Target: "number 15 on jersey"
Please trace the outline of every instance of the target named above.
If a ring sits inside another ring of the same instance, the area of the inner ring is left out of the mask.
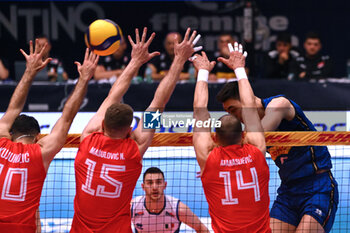
[[[85,184],[82,185],[82,190],[87,193],[93,196],[97,196],[109,198],[119,198],[123,185],[123,183],[113,178],[109,175],[109,172],[125,172],[125,166],[120,165],[102,164],[101,172],[99,177],[95,177],[95,179],[97,179],[101,178],[103,183],[107,183],[106,182],[115,188],[113,192],[106,191],[106,187],[103,185],[97,185],[97,189],[95,191],[91,186],[94,174],[94,172],[97,162],[94,161],[89,159],[86,159],[85,163],[88,167],[86,176],[86,180]]]

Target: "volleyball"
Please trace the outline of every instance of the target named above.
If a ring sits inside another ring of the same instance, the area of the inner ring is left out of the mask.
[[[106,56],[114,53],[119,48],[122,37],[122,32],[120,28],[116,23],[111,20],[105,19],[99,19],[90,24],[85,34],[85,42],[88,48],[89,48],[96,54],[102,56]]]

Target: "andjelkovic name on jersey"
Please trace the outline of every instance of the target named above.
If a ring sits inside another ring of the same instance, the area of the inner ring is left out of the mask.
[[[0,157],[6,160],[7,160],[12,163],[29,163],[30,159],[29,158],[29,154],[28,152],[16,154],[10,151],[6,148],[1,147],[0,150]]]

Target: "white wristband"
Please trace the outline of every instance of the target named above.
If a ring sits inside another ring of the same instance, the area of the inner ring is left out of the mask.
[[[209,75],[209,71],[204,69],[200,69],[198,72],[197,78],[197,82],[200,81],[208,82]]]
[[[248,79],[246,72],[244,67],[239,67],[238,69],[237,67],[234,71],[236,75],[236,77],[238,81],[242,79]]]

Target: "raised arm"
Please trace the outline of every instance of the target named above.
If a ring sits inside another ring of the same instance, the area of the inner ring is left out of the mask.
[[[80,76],[74,90],[71,95],[68,99],[63,109],[62,115],[56,123],[51,132],[48,136],[44,137],[37,142],[41,147],[43,159],[44,166],[46,170],[47,170],[51,162],[54,157],[61,149],[65,143],[67,134],[72,122],[80,107],[87,90],[88,82],[90,80],[94,73],[98,62],[99,56],[93,53],[86,49],[84,61],[82,66],[79,62],[75,62]]]
[[[198,74],[194,97],[193,108],[193,116],[196,121],[204,121],[211,117],[207,109],[209,93],[208,92],[208,80],[210,71],[214,68],[215,62],[209,62],[209,61],[204,51],[201,56],[196,54],[193,61],[194,67],[198,70]],[[193,143],[196,154],[197,160],[202,172],[203,171],[208,156],[211,150],[214,148],[215,144],[211,136],[211,128],[204,128],[206,127],[199,128],[195,127],[193,134]]]
[[[132,47],[131,59],[129,63],[115,83],[113,85],[108,95],[96,113],[89,122],[85,128],[81,136],[81,141],[90,134],[94,132],[102,131],[102,122],[104,118],[105,113],[108,107],[115,103],[120,102],[122,98],[128,89],[131,83],[132,77],[136,74],[140,67],[154,57],[159,55],[159,52],[148,53],[148,49],[155,36],[154,32],[146,42],[147,28],[144,28],[141,40],[140,39],[139,33],[138,29],[135,29],[136,37],[136,42],[133,41],[129,35],[128,37],[129,41]]]
[[[197,215],[195,215],[187,205],[181,202],[179,204],[179,213],[178,211],[179,216],[179,220],[195,230],[198,233],[209,233],[209,231],[207,227],[201,222]]]
[[[30,51],[29,55],[25,53],[21,48],[20,51],[26,59],[26,68],[24,73],[13,94],[8,107],[4,115],[0,120],[0,137],[10,138],[9,131],[13,123],[16,118],[21,112],[24,106],[31,85],[34,78],[36,74],[46,66],[51,59],[52,58],[48,58],[43,62],[43,52],[47,44],[43,46],[39,52],[38,45],[38,40],[36,40],[35,51],[33,48],[33,43],[34,42],[30,41]]]
[[[163,78],[158,87],[156,91],[153,99],[150,105],[146,111],[163,111],[173,92],[176,84],[179,79],[181,71],[185,63],[194,52],[193,43],[192,43],[196,36],[196,32],[195,30],[190,37],[190,28],[188,28],[183,41],[180,44],[177,38],[174,48],[175,56],[172,64],[167,75]],[[138,144],[141,156],[143,155],[151,143],[155,130],[151,129],[143,129],[143,124],[139,123],[137,129],[132,133],[132,137],[136,142]],[[143,122],[142,118],[140,122]]]
[[[231,50],[229,60],[221,57],[217,61],[221,61],[234,71],[238,80],[238,84],[239,90],[240,100],[242,107],[242,117],[245,127],[246,134],[245,139],[246,142],[255,146],[265,155],[266,149],[266,145],[265,140],[264,133],[258,113],[255,101],[255,97],[249,82],[247,76],[245,69],[244,70],[246,54],[243,54],[243,48],[241,44],[235,43],[233,51],[232,50],[232,46],[233,45],[229,44],[230,52]]]
[[[153,99],[149,107],[151,109],[159,109],[160,111],[164,110],[165,106],[169,100],[174,90],[176,84],[179,79],[179,77],[185,63],[194,52],[193,45],[192,43],[195,38],[197,32],[194,30],[190,38],[190,28],[188,28],[185,35],[184,39],[180,44],[177,40],[174,47],[175,56],[172,64],[170,68],[168,73],[160,83],[156,91]]]

